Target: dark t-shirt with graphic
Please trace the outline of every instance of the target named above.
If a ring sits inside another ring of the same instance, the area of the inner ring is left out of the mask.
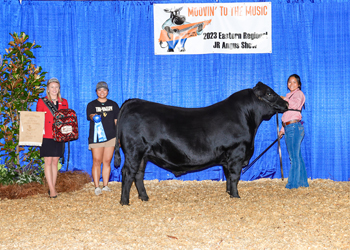
[[[117,103],[111,100],[106,99],[108,100],[107,101],[103,103],[102,103],[97,100],[95,100],[89,103],[86,110],[87,114],[87,118],[90,122],[89,137],[89,144],[93,143],[94,137],[94,122],[90,119],[89,115],[91,114],[95,114],[95,113],[101,116],[101,118],[102,124],[108,141],[116,137],[116,127],[114,121],[118,117],[119,111],[119,107]]]

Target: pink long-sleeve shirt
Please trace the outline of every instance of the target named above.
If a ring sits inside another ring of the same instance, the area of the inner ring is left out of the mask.
[[[287,94],[284,100],[288,102],[289,104],[289,109],[294,109],[301,110],[305,102],[305,96],[302,91],[298,88],[295,90]],[[295,111],[287,111],[283,114],[282,118],[282,122],[285,123],[292,120],[301,120],[302,118],[301,112]],[[284,128],[282,125],[281,131],[284,135]]]

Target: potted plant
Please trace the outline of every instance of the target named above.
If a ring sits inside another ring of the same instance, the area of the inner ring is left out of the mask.
[[[10,176],[15,175],[12,182],[21,183],[27,183],[33,181],[42,182],[42,178],[43,174],[40,174],[42,162],[39,155],[39,151],[37,147],[27,147],[19,146],[19,111],[31,111],[31,106],[40,98],[39,95],[44,91],[45,83],[45,76],[46,72],[42,72],[42,68],[35,65],[32,60],[35,58],[32,50],[42,47],[32,42],[28,42],[29,36],[22,32],[19,36],[17,33],[10,34],[14,40],[9,42],[9,48],[5,50],[7,54],[3,55],[0,65],[0,157],[4,157],[4,162],[5,168]]]

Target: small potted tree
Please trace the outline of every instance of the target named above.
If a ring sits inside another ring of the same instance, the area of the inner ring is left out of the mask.
[[[45,76],[46,72],[42,72],[42,68],[35,65],[32,60],[34,57],[32,50],[42,47],[32,42],[28,42],[29,36],[22,32],[19,36],[17,33],[10,34],[14,40],[9,42],[9,48],[5,50],[7,54],[3,55],[0,65],[0,158],[4,159],[2,174],[0,176],[0,184],[8,185],[14,183],[22,184],[34,181],[42,183],[43,173],[40,173],[42,162],[39,155],[39,149],[36,147],[23,147],[18,145],[19,141],[19,111],[31,111],[31,106],[40,98],[39,95],[44,91],[45,83]]]

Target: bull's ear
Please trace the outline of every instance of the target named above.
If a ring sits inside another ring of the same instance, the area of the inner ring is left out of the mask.
[[[256,95],[258,94],[259,90],[259,83],[260,83],[259,81],[256,85],[256,86],[253,87],[253,90]]]
[[[265,87],[264,89],[265,84],[259,81],[253,89],[254,94],[258,97],[261,97],[265,95],[266,89]]]
[[[167,13],[168,13],[172,12],[168,9],[165,9],[163,10]]]
[[[261,88],[262,88],[262,86],[266,85],[260,81],[255,85],[257,86]]]

